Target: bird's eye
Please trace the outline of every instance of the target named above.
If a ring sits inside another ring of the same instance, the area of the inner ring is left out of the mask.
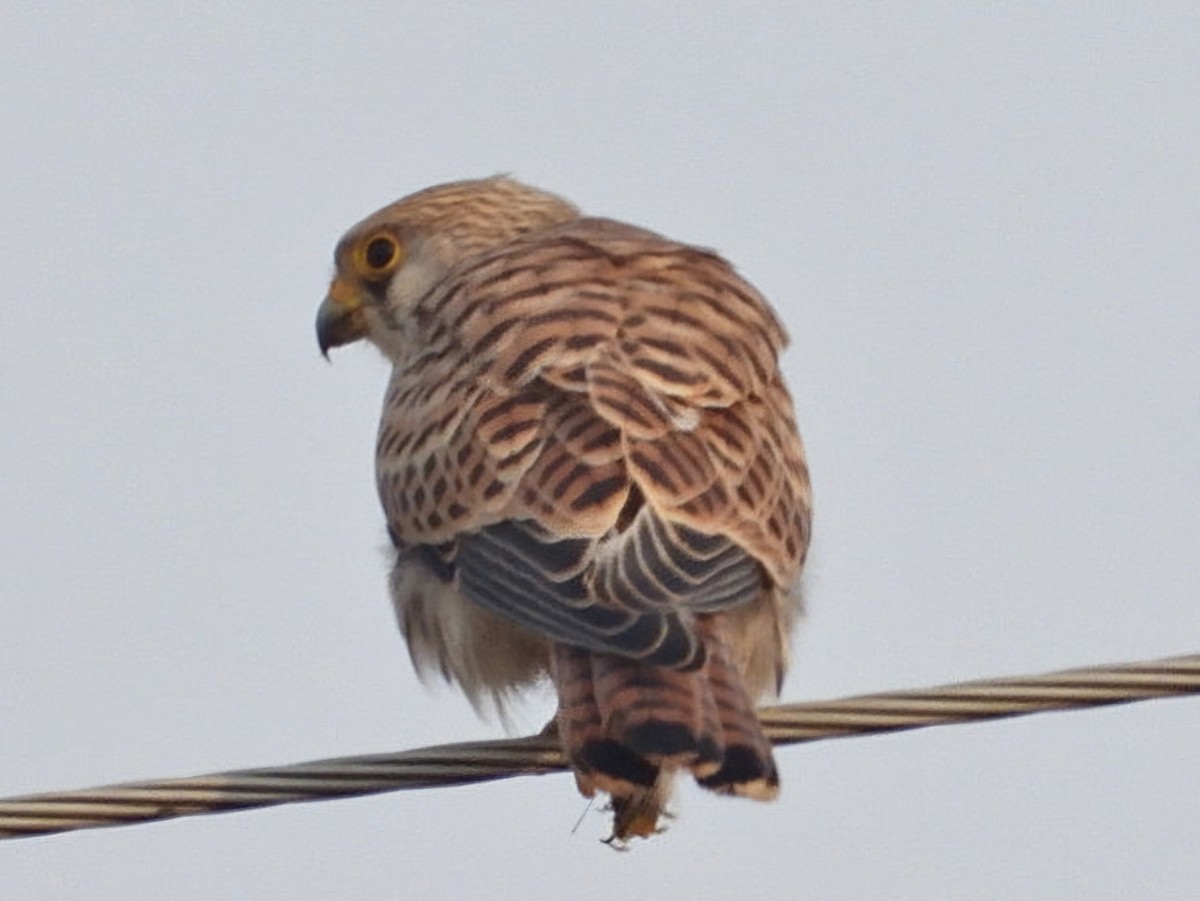
[[[394,242],[387,238],[381,237],[373,240],[368,244],[365,253],[365,258],[369,267],[373,269],[383,269],[392,261],[396,253],[396,247]]]
[[[384,275],[394,269],[398,264],[401,254],[400,248],[396,240],[389,235],[378,235],[365,243],[361,250],[361,261],[367,274],[374,276]]]

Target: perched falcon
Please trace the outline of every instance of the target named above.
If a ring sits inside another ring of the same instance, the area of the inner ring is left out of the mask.
[[[779,779],[771,748],[754,713],[755,700],[777,691],[788,661],[789,636],[800,606],[795,588],[809,543],[812,501],[804,453],[776,358],[787,338],[766,300],[720,256],[618,221],[586,216],[565,200],[502,176],[431,187],[382,209],[351,229],[336,247],[336,275],[316,320],[321,351],[366,337],[393,363],[375,451],[378,489],[397,557],[390,585],[400,625],[418,672],[439,672],[477,703],[518,691],[549,675],[559,696],[555,727],[583,795],[611,794],[616,840],[655,832],[675,771],[686,770],[712,791],[766,800],[777,795]]]

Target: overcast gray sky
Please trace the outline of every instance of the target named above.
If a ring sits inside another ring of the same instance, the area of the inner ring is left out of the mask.
[[[413,677],[386,598],[383,526],[373,490],[373,438],[387,367],[365,346],[320,360],[311,327],[341,231],[375,208],[430,183],[507,171],[606,214],[721,250],[775,302],[794,339],[784,361],[809,451],[818,505],[809,604],[785,698],[802,699],[1200,651],[1200,13],[1193,4],[479,3],[136,5],[6,5],[0,15],[0,465],[0,796],[395,749],[502,734],[448,689],[424,690]],[[392,795],[0,844],[0,895],[6,898],[703,898],[1192,898],[1200,881],[1200,701],[1182,700],[781,750],[784,795],[770,807],[682,791],[670,832],[621,856],[600,844],[607,818],[585,808],[568,776]],[[521,730],[538,728],[552,706],[544,696],[519,713]]]

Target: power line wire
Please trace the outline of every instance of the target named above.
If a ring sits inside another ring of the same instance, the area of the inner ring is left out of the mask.
[[[399,752],[26,796],[0,800],[0,840],[301,802],[365,795],[404,789],[439,787],[562,771],[567,767],[556,738],[538,735],[518,739],[450,744]],[[901,691],[764,708],[758,712],[770,739],[778,745],[1003,718],[1042,712],[1088,708],[1200,693],[1200,658],[1199,654],[1157,660],[1068,670],[1039,676],[983,680],[919,690]]]

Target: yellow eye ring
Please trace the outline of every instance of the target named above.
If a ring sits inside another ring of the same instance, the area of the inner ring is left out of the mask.
[[[403,251],[398,241],[390,233],[382,232],[373,235],[359,243],[355,250],[354,257],[355,265],[365,278],[377,279],[388,275],[398,267],[403,259]]]

